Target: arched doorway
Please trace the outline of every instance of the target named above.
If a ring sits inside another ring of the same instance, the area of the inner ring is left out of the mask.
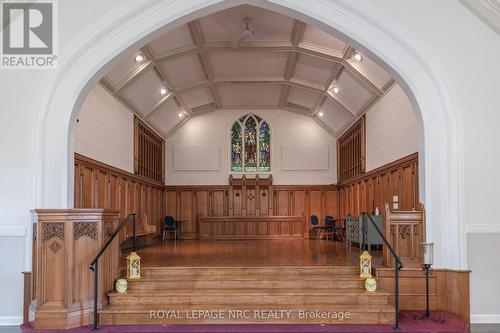
[[[349,3],[311,2],[275,0],[271,1],[208,1],[194,5],[184,1],[158,2],[152,0],[145,3],[131,5],[123,5],[122,10],[113,12],[105,23],[88,29],[90,38],[75,41],[74,47],[50,78],[39,104],[39,116],[36,122],[36,133],[33,150],[36,154],[37,167],[34,171],[36,206],[56,208],[72,207],[73,169],[72,124],[89,90],[111,65],[118,54],[127,55],[127,50],[152,39],[159,34],[195,18],[223,9],[245,3],[270,9],[321,27],[324,31],[341,36],[357,48],[379,60],[404,89],[412,101],[419,122],[421,169],[420,193],[427,210],[427,239],[436,242],[436,266],[462,269],[466,264],[465,256],[466,250],[461,230],[462,223],[460,174],[462,169],[461,122],[460,116],[446,87],[446,78],[434,70],[437,66],[424,50],[415,48],[410,36],[405,35],[404,31],[389,26],[390,19],[361,4]]]

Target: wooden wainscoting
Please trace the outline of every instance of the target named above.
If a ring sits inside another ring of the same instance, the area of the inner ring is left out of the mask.
[[[456,315],[469,322],[470,316],[469,279],[470,271],[466,270],[436,269],[432,269],[430,279],[430,306],[431,310],[437,309],[447,311]],[[403,310],[425,310],[425,274],[421,268],[404,268],[400,273],[399,289],[400,301],[400,308]],[[377,268],[374,269],[379,289],[385,291],[389,292],[394,296],[394,270],[391,268]],[[394,297],[391,297],[391,304],[394,304]]]
[[[418,153],[415,153],[354,178],[346,182],[340,182],[338,185],[339,199],[339,210],[340,216],[353,215],[358,215],[363,212],[372,213],[377,206],[383,215],[385,203],[389,203],[392,210],[400,210],[409,211],[419,208],[418,167]],[[398,196],[398,202],[394,201],[394,196]]]
[[[144,177],[130,173],[81,155],[75,153],[74,208],[99,208],[117,210],[120,212],[120,217],[124,218],[131,213],[135,213],[142,216],[146,215],[148,224],[156,225],[159,231],[162,226],[164,214],[164,189],[163,184],[155,182]]]
[[[250,217],[273,216],[301,217],[301,232],[304,237],[308,237],[309,221],[309,215],[314,214],[321,218],[327,215],[338,216],[337,189],[335,185],[272,185],[266,184],[255,189],[251,186],[242,189],[238,188],[232,189],[229,185],[206,186],[165,186],[165,214],[174,216],[177,220],[183,220],[181,236],[185,239],[197,239],[199,235],[199,217],[220,217],[225,216],[229,217],[244,216]],[[260,201],[255,205],[256,200]],[[245,206],[245,210],[240,208]]]
[[[199,217],[200,239],[259,239],[297,237],[302,237],[302,228],[304,217],[302,216],[246,216],[242,217],[232,216],[227,216],[223,217]]]
[[[93,311],[93,273],[89,268],[89,264],[105,241],[111,236],[113,230],[117,227],[120,220],[118,211],[98,209],[39,209],[33,211],[34,239],[32,270],[36,288],[33,291],[33,298],[31,306],[35,313],[34,329],[59,328],[63,329],[85,325],[91,322]],[[114,289],[114,282],[118,275],[120,260],[119,241],[115,240],[101,258],[99,262],[100,267],[99,271],[100,291],[98,299],[99,308],[107,303],[107,293]]]

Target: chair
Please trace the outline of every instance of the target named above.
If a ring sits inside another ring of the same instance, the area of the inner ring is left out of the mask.
[[[346,223],[345,219],[341,219],[343,220],[343,225],[341,226],[336,225],[336,223],[333,223],[332,228],[332,234],[333,232],[332,239],[334,234],[337,238],[337,239],[342,241],[346,241]]]
[[[324,221],[325,221],[324,228],[326,238],[328,241],[328,236],[329,234],[333,237],[332,238],[333,241],[335,224],[335,219],[332,217],[334,216],[326,215]]]
[[[309,230],[310,231],[316,230],[316,239],[319,239],[320,234],[323,229],[323,226],[319,225],[319,220],[317,216],[315,215],[311,215],[310,220],[310,222],[312,226]]]
[[[164,241],[165,237],[168,232],[174,232],[174,239],[176,240],[178,239],[179,229],[177,221],[171,216],[166,216],[164,219],[164,223],[162,237],[162,241]]]

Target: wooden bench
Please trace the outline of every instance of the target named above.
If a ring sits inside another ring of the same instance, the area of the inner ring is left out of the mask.
[[[149,235],[153,235],[157,233],[157,226],[152,224],[148,224],[148,214],[145,212],[139,214],[137,219],[136,222],[136,237],[140,237]],[[127,224],[125,229],[126,233],[126,239],[128,239],[132,238],[133,234],[133,224],[129,222],[129,224]]]

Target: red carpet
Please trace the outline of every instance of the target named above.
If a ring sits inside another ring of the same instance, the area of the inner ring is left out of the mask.
[[[170,325],[116,325],[100,326],[99,333],[157,333],[161,332],[176,333],[228,333],[232,332],[251,333],[279,333],[283,332],[302,333],[342,332],[349,333],[392,333],[397,332],[430,333],[468,333],[470,324],[453,315],[442,311],[433,311],[432,318],[444,317],[445,321],[443,324],[433,320],[413,320],[414,311],[401,311],[400,331],[396,331],[389,325],[366,325],[344,324],[331,325],[291,324],[251,324],[247,325],[237,324],[230,325],[212,324],[190,324],[184,325],[180,324]],[[27,325],[21,325],[22,333],[86,333],[91,331],[91,326],[87,326],[66,330],[36,330]]]

